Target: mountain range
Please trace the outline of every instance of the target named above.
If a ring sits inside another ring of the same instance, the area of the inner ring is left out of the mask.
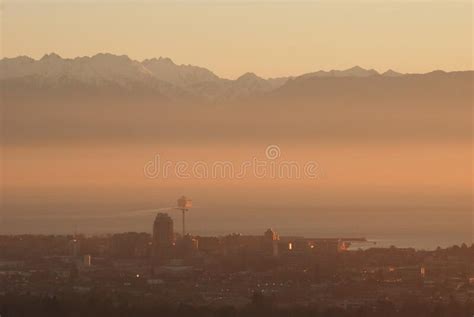
[[[234,80],[225,79],[218,76],[208,69],[191,65],[177,65],[169,58],[160,57],[138,61],[131,59],[127,55],[99,54],[89,57],[79,57],[71,59],[63,58],[54,53],[44,55],[39,61],[26,56],[0,59],[0,81],[5,85],[29,85],[44,88],[58,88],[72,86],[95,88],[111,87],[128,90],[143,89],[156,92],[170,99],[191,98],[198,98],[208,100],[231,100],[260,95],[276,90],[292,80],[298,80],[316,78],[343,78],[352,77],[361,78],[377,76],[390,77],[398,77],[404,75],[391,70],[381,74],[372,69],[367,70],[357,66],[346,70],[317,71],[299,76],[264,79],[253,73],[246,73]]]
[[[424,74],[400,74],[392,70],[381,74],[374,70],[356,67],[346,70],[319,71],[292,77],[265,79],[249,72],[234,80],[221,78],[207,69],[190,65],[177,65],[168,58],[149,59],[141,62],[122,56],[107,54],[66,59],[52,53],[37,60],[27,57],[7,58],[0,61],[0,78],[3,142],[15,144],[48,144],[55,141],[64,144],[79,142],[111,142],[193,144],[198,141],[243,144],[250,142],[307,142],[311,144],[342,142],[401,142],[437,142],[442,139],[451,142],[470,142],[472,125],[472,92],[474,88],[474,71],[453,72],[435,71]]]

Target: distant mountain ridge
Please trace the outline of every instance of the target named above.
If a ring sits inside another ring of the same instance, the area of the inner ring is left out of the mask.
[[[346,70],[319,71],[315,72],[306,74],[298,77],[302,78],[323,77],[368,77],[373,76],[380,75],[378,72],[373,69],[367,70],[362,68],[358,66],[356,66]]]
[[[170,83],[180,87],[186,87],[197,83],[206,82],[215,82],[222,79],[207,69],[201,67],[190,65],[177,65],[169,58],[160,57],[160,58],[147,59],[141,62],[144,67],[150,71],[152,75],[159,79]]]
[[[451,142],[471,142],[472,118],[472,92],[474,88],[474,71],[453,72],[435,71],[424,74],[400,74],[390,70],[382,74],[356,66],[347,70],[319,71],[296,77],[265,79],[249,71],[234,80],[221,78],[205,68],[189,65],[176,65],[172,60],[165,58],[135,61],[126,56],[106,54],[70,59],[64,59],[55,54],[48,54],[39,60],[23,57],[0,60],[0,92],[2,107],[2,130],[8,144],[37,144],[86,142],[162,144],[181,144],[192,145],[198,142],[216,142],[237,147],[246,142],[268,144],[302,142],[314,147],[324,143],[353,142],[363,144],[392,141],[438,142],[442,139]]]
[[[89,87],[101,87],[105,86],[131,90],[139,88],[155,91],[171,99],[178,99],[184,96],[216,101],[231,100],[269,93],[295,80],[302,81],[310,79],[341,78],[400,77],[406,75],[390,70],[381,74],[373,69],[365,69],[358,66],[345,70],[316,71],[298,76],[264,79],[253,73],[246,73],[234,80],[225,79],[218,76],[206,68],[190,65],[177,65],[170,58],[162,57],[136,61],[125,55],[117,55],[106,53],[102,53],[89,57],[63,58],[54,53],[44,55],[41,59],[36,60],[26,56],[21,56],[14,58],[5,58],[0,61],[0,80],[4,83],[15,82],[16,86],[25,83],[35,83],[42,87],[60,87],[64,85],[85,85]]]
[[[125,55],[117,55],[100,53],[91,57],[77,57],[73,59],[65,59],[54,53],[44,55],[41,59],[37,60],[24,56],[13,58],[5,58],[0,61],[0,81],[14,80],[18,83],[22,81],[39,83],[44,87],[56,87],[73,83],[99,87],[115,85],[120,88],[143,87],[156,90],[170,98],[179,98],[185,95],[217,100],[222,99],[235,98],[267,92],[285,83],[286,79],[266,80],[255,75],[251,76],[245,75],[235,80],[231,80],[220,78],[208,69],[191,65],[177,65],[170,58],[147,59],[141,62],[131,59]]]

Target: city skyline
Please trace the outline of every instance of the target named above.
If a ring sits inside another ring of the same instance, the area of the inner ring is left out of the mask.
[[[473,108],[474,75],[473,54],[474,1],[470,0],[5,0],[0,5],[0,154],[0,317],[129,317],[399,317],[474,317]]]

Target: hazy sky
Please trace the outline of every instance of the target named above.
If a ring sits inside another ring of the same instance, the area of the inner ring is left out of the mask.
[[[473,1],[376,1],[339,0],[324,1],[190,1],[112,1],[106,0],[82,1],[4,0],[2,6],[2,56],[28,55],[36,58],[53,51],[66,58],[105,52],[126,54],[135,59],[163,56],[171,57],[176,63],[195,64],[209,68],[221,76],[234,78],[249,70],[263,76],[294,75],[321,69],[341,69],[358,65],[383,71],[390,68],[405,72],[426,72],[434,69],[455,70],[472,69],[472,29]]]

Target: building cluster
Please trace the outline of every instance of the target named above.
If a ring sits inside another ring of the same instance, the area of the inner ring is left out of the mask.
[[[244,254],[251,256],[276,257],[283,256],[292,256],[308,254],[333,254],[347,250],[352,240],[357,241],[363,241],[363,238],[341,239],[336,238],[330,239],[319,239],[299,237],[281,237],[272,229],[268,229],[261,235],[252,235],[232,234],[220,237],[204,236],[192,236],[188,234],[181,236],[175,234],[173,220],[167,213],[158,213],[153,224],[152,248],[151,253],[153,267],[165,266],[171,263],[177,263],[177,260],[187,260],[201,256],[224,256]]]
[[[108,235],[87,237],[82,235],[59,236],[32,235],[0,236],[0,297],[8,292],[19,294],[48,295],[101,293],[113,298],[119,294],[155,302],[188,303],[192,305],[222,305],[241,306],[248,305],[255,293],[261,293],[275,305],[301,304],[348,309],[383,301],[398,305],[414,299],[432,305],[455,300],[462,303],[474,300],[474,246],[464,245],[430,251],[396,248],[377,248],[359,249],[349,248],[350,244],[363,238],[328,239],[281,236],[270,228],[258,235],[195,236],[175,233],[173,220],[166,213],[159,213],[154,220],[152,234],[131,232]]]

